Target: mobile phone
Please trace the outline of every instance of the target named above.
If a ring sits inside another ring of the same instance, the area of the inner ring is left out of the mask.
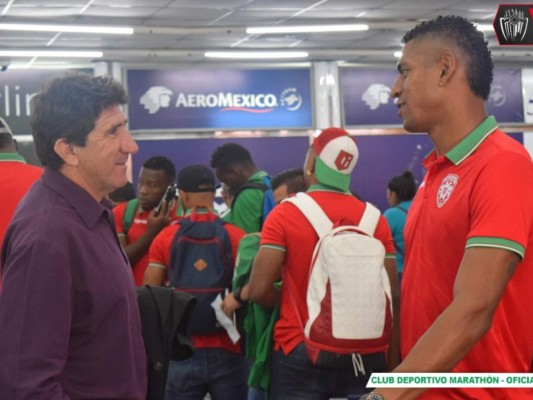
[[[174,185],[169,185],[165,191],[163,195],[155,209],[156,213],[158,213],[161,211],[162,207],[165,202],[168,204],[176,197],[176,186]]]

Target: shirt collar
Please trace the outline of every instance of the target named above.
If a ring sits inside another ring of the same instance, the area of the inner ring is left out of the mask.
[[[197,207],[196,209],[196,213],[197,215],[213,213],[212,214],[218,215],[218,214],[217,210],[213,209],[209,209],[204,207]],[[185,216],[187,217],[191,215],[194,209],[195,208],[191,208],[187,210],[186,209]]]
[[[461,163],[476,150],[487,137],[499,127],[494,116],[489,116],[471,132],[457,145],[445,154],[445,157],[455,165],[459,165]],[[430,161],[430,159],[436,159],[436,151],[435,149],[427,155],[424,161]]]
[[[93,228],[104,213],[109,220],[111,209],[111,203],[105,198],[99,203],[88,193],[78,185],[66,177],[60,171],[55,171],[45,168],[42,177],[43,183],[48,187],[66,200],[78,214],[88,228]]]
[[[351,195],[352,194],[348,191],[343,191],[333,187],[322,184],[313,184],[315,185],[311,185],[308,189],[307,192],[321,191],[325,191],[339,193]]]
[[[0,162],[3,161],[13,161],[17,162],[26,163],[26,162],[25,158],[21,155],[17,153],[4,153],[0,152]]]

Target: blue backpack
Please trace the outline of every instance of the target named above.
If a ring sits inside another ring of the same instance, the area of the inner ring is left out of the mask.
[[[243,190],[251,188],[254,189],[260,189],[264,194],[262,206],[262,210],[261,227],[263,224],[267,217],[270,212],[274,207],[276,205],[273,197],[273,193],[271,185],[271,181],[269,176],[263,176],[263,183],[255,182],[247,182],[240,187],[237,191],[234,197],[233,202],[234,203],[239,195]]]
[[[233,273],[231,241],[228,233],[224,228],[225,222],[210,212],[207,220],[198,221],[195,209],[191,216],[185,218],[180,221],[180,226],[173,240],[170,263],[170,285],[176,290],[188,293],[196,297],[197,301],[189,326],[192,334],[209,334],[225,331],[218,322],[211,304],[220,293],[223,298],[226,290],[230,288]]]

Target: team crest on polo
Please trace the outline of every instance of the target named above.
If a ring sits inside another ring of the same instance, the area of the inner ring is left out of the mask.
[[[458,176],[454,174],[448,174],[442,181],[437,193],[436,204],[439,209],[444,206],[451,196],[458,182]]]

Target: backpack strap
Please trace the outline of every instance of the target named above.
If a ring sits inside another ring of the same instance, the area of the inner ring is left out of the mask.
[[[139,200],[137,198],[129,201],[128,202],[125,209],[123,216],[123,227],[124,233],[126,236],[133,222],[135,215],[137,209],[139,204]]]
[[[324,237],[333,227],[333,223],[327,216],[323,210],[313,198],[306,193],[300,192],[294,196],[286,199],[284,201],[294,204],[303,214],[311,224],[320,238]]]
[[[368,235],[373,237],[376,228],[381,214],[379,210],[374,206],[366,201],[366,206],[362,217],[358,225],[359,229]]]
[[[263,192],[267,191],[269,187],[264,183],[254,182],[246,182],[246,183],[240,186],[234,196],[233,201],[234,202],[235,202],[239,195],[246,189],[258,189],[262,191]]]
[[[408,214],[408,210],[405,209],[405,208],[398,206],[396,208],[402,211],[406,214]]]

